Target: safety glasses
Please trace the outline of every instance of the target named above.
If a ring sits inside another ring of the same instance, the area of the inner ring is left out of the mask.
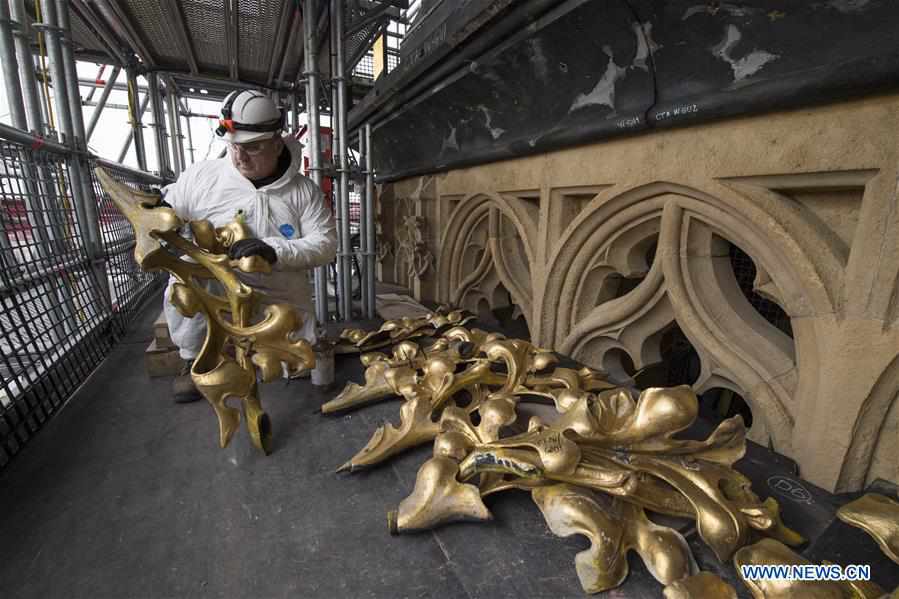
[[[267,139],[258,141],[246,143],[229,143],[228,145],[233,152],[237,153],[241,153],[251,157],[260,156],[269,146],[269,142],[272,141]]]

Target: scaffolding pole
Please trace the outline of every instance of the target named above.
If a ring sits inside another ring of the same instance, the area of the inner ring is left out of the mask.
[[[146,158],[143,140],[141,119],[143,114],[146,110],[152,94],[146,93],[139,107],[137,107],[137,94],[135,90],[134,94],[128,93],[129,108],[129,112],[131,116],[131,128],[121,149],[117,161],[119,163],[123,163],[131,144],[134,139],[139,170],[146,171]],[[129,72],[129,81],[136,79],[133,75],[133,72]],[[136,80],[134,87],[136,91]]]
[[[193,164],[196,162],[195,155],[195,150],[192,136],[191,123],[191,114],[188,107],[185,103],[185,109],[184,113],[187,136],[188,144],[188,150],[190,154],[190,163]]]
[[[87,149],[85,128],[78,81],[76,63],[72,46],[69,4],[68,0],[55,0],[55,10],[50,14],[56,19],[49,24],[56,26],[58,34],[58,44],[63,63],[63,82],[67,93],[73,138],[72,147],[76,151],[69,162],[72,169],[71,183],[73,198],[76,205],[76,215],[82,218],[82,230],[88,241],[88,251],[95,274],[101,287],[105,292],[107,307],[112,311],[112,292],[110,288],[107,274],[105,256],[97,206],[89,164],[84,153]],[[48,1],[44,5],[49,8],[52,3]]]
[[[165,104],[167,115],[170,146],[171,154],[170,152],[171,160],[170,165],[176,177],[179,176],[182,170],[182,157],[179,151],[178,122],[178,116],[177,97],[173,84],[169,81],[167,85],[165,100]]]
[[[9,100],[10,113],[14,127],[27,130],[27,119],[20,86],[18,62],[16,54],[8,5],[0,0],[0,59],[2,59],[4,82],[6,95]],[[5,227],[0,227],[0,247],[4,250],[5,258],[15,261],[15,255],[7,235]]]
[[[340,268],[339,273],[342,282],[343,292],[341,299],[343,307],[342,312],[345,320],[353,320],[352,285],[352,250],[350,236],[349,192],[349,167],[347,145],[347,90],[345,73],[344,40],[344,0],[332,0],[333,19],[332,26],[336,40],[336,71],[333,75],[336,82],[337,93],[336,121],[338,125],[337,146],[339,157],[338,169],[339,179],[339,199],[341,218],[338,231],[341,241],[342,251],[339,255]]]
[[[375,224],[374,201],[374,176],[372,164],[371,125],[367,123],[360,132],[360,145],[364,169],[363,173],[365,177],[363,199],[361,209],[360,238],[363,260],[363,284],[362,297],[364,316],[367,320],[375,318],[376,308],[375,277]]]
[[[154,146],[156,151],[158,172],[164,175],[169,169],[167,146],[165,139],[165,128],[161,100],[160,90],[158,76],[155,72],[148,72],[146,76],[148,84],[147,93],[150,103],[150,115],[153,121],[152,127],[153,131]]]
[[[55,20],[53,24],[57,27],[58,35],[58,46],[62,61],[65,85],[67,89],[67,97],[69,104],[69,110],[72,123],[72,133],[79,148],[84,147],[85,131],[79,86],[78,87],[77,69],[71,42],[69,4],[67,0],[56,0],[54,13]],[[45,5],[49,8],[51,2],[47,1]]]
[[[25,180],[26,195],[24,199],[31,226],[36,238],[40,240],[38,252],[46,261],[55,255],[65,254],[66,249],[65,217],[60,200],[66,201],[66,190],[60,185],[61,198],[57,194],[56,184],[58,180],[50,168],[36,166],[23,161],[22,167]],[[57,23],[52,4],[44,7],[41,24],[35,23],[35,27],[44,31],[52,72],[57,73],[64,80],[61,48],[60,50]],[[59,301],[53,309],[57,318],[65,325],[67,333],[71,333],[71,324],[75,309],[70,287],[65,281],[53,291]],[[18,105],[19,110],[14,110],[14,126],[24,131],[27,127],[21,84],[18,80],[18,63],[14,51],[11,56],[4,54],[4,62],[10,60],[8,69],[3,70],[16,76],[18,95],[8,98],[12,106]],[[72,177],[72,193],[74,206],[79,224],[88,232],[84,209],[85,204],[80,183],[80,170],[77,156],[71,155],[68,159]],[[72,133],[71,116],[68,112],[67,96],[65,91],[56,95],[57,110],[67,146],[76,150]],[[53,337],[60,342],[59,336],[54,332]],[[88,242],[88,252],[92,248]],[[43,214],[48,216],[45,222]]]
[[[52,0],[42,3],[42,22],[33,24],[35,28],[44,33],[44,39],[49,62],[50,75],[53,81],[65,82],[65,72],[62,60],[62,53],[59,42],[58,31],[55,22],[55,6]],[[71,144],[73,135],[70,107],[66,85],[54,85],[54,102],[56,110],[56,128],[61,135],[60,140],[66,145]]]
[[[312,0],[303,0],[304,48],[306,87],[310,157],[309,171],[313,182],[321,188],[321,152],[318,96],[319,74],[317,68],[317,43],[314,19],[316,2]],[[320,326],[324,326],[329,320],[329,314],[326,277],[326,266],[315,267],[314,276],[314,283],[316,318]]]
[[[27,130],[27,119],[23,101],[23,95],[19,77],[18,60],[16,55],[14,37],[12,31],[12,25],[9,5],[5,2],[0,2],[0,57],[2,57],[4,83],[9,103],[10,115],[15,126]]]
[[[109,96],[114,87],[115,82],[121,70],[120,66],[115,66],[101,94],[86,130],[86,143],[90,140],[98,122],[102,112],[106,106]],[[89,102],[89,98],[85,103]]]
[[[12,14],[15,51],[18,64],[19,77],[27,122],[27,129],[43,136],[45,131],[41,108],[41,102],[36,80],[34,76],[34,62],[30,47],[31,37],[23,0],[12,0],[9,5]]]
[[[178,91],[173,79],[170,76],[167,81],[167,95],[169,111],[169,119],[172,143],[173,163],[177,166],[176,175],[180,175],[185,168],[185,160],[183,142],[183,136],[181,127]]]
[[[295,86],[290,92],[291,112],[291,134],[296,134],[299,129],[299,104],[298,93]]]
[[[345,308],[343,300],[345,293],[344,281],[342,276],[343,268],[342,257],[345,251],[341,231],[344,218],[343,207],[340,200],[340,185],[339,174],[336,169],[339,168],[339,146],[340,124],[336,117],[338,102],[338,92],[336,83],[337,63],[336,49],[337,45],[334,18],[335,13],[334,4],[332,0],[329,7],[328,14],[330,20],[329,35],[329,45],[330,95],[329,111],[332,140],[332,163],[329,175],[331,179],[333,194],[333,204],[337,237],[336,263],[334,284],[335,302],[338,319],[343,320],[349,320]]]

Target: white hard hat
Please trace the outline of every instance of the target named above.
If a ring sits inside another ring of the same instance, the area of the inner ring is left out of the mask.
[[[284,115],[272,99],[262,92],[251,90],[232,91],[224,100],[221,109],[221,117],[216,134],[229,143],[245,143],[273,137],[279,134],[284,125]]]

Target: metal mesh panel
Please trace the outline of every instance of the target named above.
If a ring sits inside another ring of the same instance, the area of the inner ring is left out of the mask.
[[[112,319],[104,289],[91,266],[83,235],[75,216],[69,172],[63,157],[30,149],[14,143],[0,140],[0,313],[0,468],[11,459],[51,415],[55,413],[100,362],[112,344]]]
[[[349,192],[349,224],[351,236],[359,233],[361,217],[361,206],[362,196],[361,192],[351,189]]]
[[[129,222],[118,210],[92,174],[92,181],[95,195],[98,200],[98,215],[105,255],[107,275],[113,311],[118,315],[123,328],[131,319],[135,311],[140,307],[142,300],[164,281],[164,274],[144,272],[135,261],[133,255],[135,244],[134,232]],[[130,172],[106,169],[117,180],[143,191],[148,191],[151,186],[146,181],[137,180]]]
[[[374,75],[374,70],[373,55],[370,50],[368,53],[363,56],[353,69],[352,73],[354,76],[363,77],[369,79],[373,79]]]
[[[355,31],[345,39],[345,57],[349,61],[354,57],[369,49],[374,40],[377,32],[387,18],[386,16],[362,27]],[[346,28],[354,23],[359,22],[368,15],[371,11],[350,2],[346,9]],[[375,5],[372,10],[380,10],[382,7]],[[353,68],[353,64],[347,64],[346,67]]]
[[[387,71],[388,73],[392,71],[399,65],[400,59],[399,55],[388,51],[387,58]]]
[[[144,0],[130,0],[125,3],[129,18],[155,59],[161,63],[183,66],[187,64],[176,35],[173,21],[174,16],[169,14],[164,8],[164,3],[158,2],[148,2]]]
[[[224,18],[224,4],[222,0],[182,0],[181,6],[189,32],[200,66],[216,71],[228,71],[227,45],[225,44],[226,26]]]
[[[91,31],[74,11],[70,12],[71,31],[72,39],[75,45],[81,48],[101,53],[106,53],[106,49],[97,39],[96,35]]]
[[[282,2],[276,2],[256,0],[239,0],[237,4],[238,14],[238,29],[239,33],[238,58],[241,73],[252,78],[266,79],[271,59],[276,34],[279,24],[282,7]]]

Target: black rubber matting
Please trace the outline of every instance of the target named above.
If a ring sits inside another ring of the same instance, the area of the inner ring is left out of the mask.
[[[495,520],[487,523],[454,524],[420,534],[389,536],[386,517],[412,489],[417,469],[432,451],[428,444],[379,467],[350,475],[332,471],[361,448],[384,418],[398,423],[399,402],[387,402],[339,417],[323,417],[315,411],[337,391],[318,392],[306,381],[263,385],[261,397],[274,425],[275,452],[268,458],[250,448],[243,428],[228,449],[219,449],[216,418],[206,402],[178,406],[169,400],[170,379],[149,379],[142,364],[158,302],[145,312],[126,341],[118,346],[67,406],[0,478],[0,596],[13,598],[234,597],[378,597],[547,598],[584,597],[574,569],[574,554],[588,547],[585,537],[558,538],[551,534],[526,492],[509,492],[486,498]],[[762,495],[774,494],[782,504],[787,521],[813,540],[830,525],[837,505],[833,497],[799,480],[789,461],[753,444],[740,466]],[[631,578],[607,597],[661,597],[661,589],[634,553],[630,555]],[[733,567],[718,564],[689,528],[685,531],[701,566],[733,579]],[[362,380],[362,369],[356,356],[338,357],[338,381]],[[749,595],[734,581],[743,598]]]

